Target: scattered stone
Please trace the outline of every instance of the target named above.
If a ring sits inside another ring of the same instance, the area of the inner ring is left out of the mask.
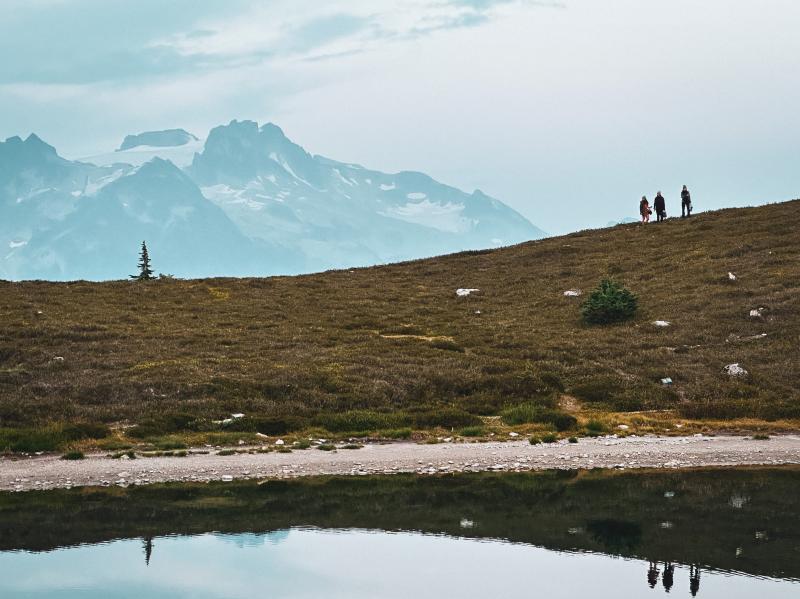
[[[224,482],[232,482],[233,480],[233,476],[231,475],[224,475],[221,477],[221,481]]]
[[[510,437],[519,437],[519,433],[511,431],[509,434]]]
[[[277,445],[281,446],[285,444],[285,442],[281,439],[279,439],[275,441],[275,445]]]
[[[728,279],[731,281],[736,281],[738,277],[733,273],[732,272],[728,272]]]
[[[653,321],[653,325],[657,327],[667,327],[671,326],[671,322],[661,320]]]
[[[732,377],[746,377],[750,373],[746,370],[737,363],[726,365],[723,372]]]
[[[463,517],[460,521],[460,527],[465,529],[469,529],[474,528],[475,524],[474,521],[464,518]]]
[[[761,308],[755,309],[750,310],[749,315],[752,318],[762,318],[764,309],[762,306]]]
[[[62,356],[55,356],[54,358],[53,356],[53,361],[60,362],[66,361],[64,360],[66,359]]]
[[[580,290],[573,289],[571,290],[564,291],[563,295],[566,297],[579,297],[582,295],[582,291]]]
[[[667,378],[662,378],[661,381],[662,385],[668,386],[673,384],[673,380],[669,377],[665,377]]]
[[[245,417],[245,414],[241,413],[235,413],[230,416],[234,419],[240,419]]]
[[[471,288],[460,288],[456,290],[456,295],[459,297],[466,297],[472,294],[480,291],[479,289]]]
[[[630,427],[627,425],[621,424],[616,427],[620,430],[628,430]],[[610,445],[610,443],[606,443],[609,445]]]

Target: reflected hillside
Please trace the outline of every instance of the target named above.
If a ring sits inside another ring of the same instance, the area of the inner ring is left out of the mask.
[[[325,478],[301,480],[118,488],[99,488],[0,495],[0,550],[42,551],[76,544],[142,538],[143,560],[158,560],[158,536],[206,533],[262,533],[295,527],[352,528],[420,532],[464,537],[500,539],[564,551],[589,551],[650,561],[647,583],[670,589],[675,566],[684,565],[698,585],[702,569],[737,571],[759,576],[800,579],[800,498],[800,469],[790,468],[643,473],[613,472],[561,472],[465,475],[422,478],[401,475],[376,478]]]

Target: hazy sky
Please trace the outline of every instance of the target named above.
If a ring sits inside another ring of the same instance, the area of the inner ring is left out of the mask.
[[[0,0],[0,138],[35,132],[72,159],[117,147],[126,133],[181,126],[203,137],[211,127],[236,118],[275,122],[309,151],[383,170],[418,170],[470,191],[476,187],[512,205],[540,227],[555,234],[636,215],[639,197],[663,189],[674,214],[681,183],[689,184],[698,210],[800,197],[800,3],[796,0],[567,0],[559,1],[479,0]]]

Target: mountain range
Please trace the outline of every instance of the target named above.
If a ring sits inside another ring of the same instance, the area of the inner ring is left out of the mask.
[[[478,191],[469,194],[417,172],[385,173],[313,155],[287,138],[277,125],[234,120],[227,125],[215,127],[204,141],[181,129],[127,135],[117,151],[78,160],[68,160],[34,134],[25,139],[13,136],[0,144],[0,279],[101,280],[124,278],[134,270],[139,243],[146,239],[156,271],[182,277],[292,274],[393,262],[466,250],[490,248],[542,237],[544,233],[508,206]]]

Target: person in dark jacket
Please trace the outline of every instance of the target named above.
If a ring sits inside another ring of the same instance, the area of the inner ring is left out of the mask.
[[[692,208],[691,195],[686,185],[684,185],[681,192],[682,210],[682,217],[686,217],[691,216]]]
[[[657,222],[663,221],[666,217],[666,210],[665,199],[663,196],[661,191],[659,191],[656,196],[654,200],[654,208],[656,212],[657,216]]]

